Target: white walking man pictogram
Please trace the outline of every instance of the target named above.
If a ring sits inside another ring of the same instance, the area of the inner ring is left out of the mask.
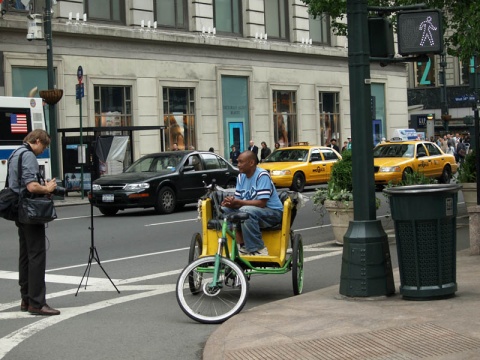
[[[423,30],[423,32],[422,37],[420,42],[420,46],[424,46],[425,41],[428,39],[431,47],[432,46],[434,45],[434,40],[431,31],[435,31],[438,29],[432,23],[432,17],[428,16],[426,20],[420,23],[419,30]]]

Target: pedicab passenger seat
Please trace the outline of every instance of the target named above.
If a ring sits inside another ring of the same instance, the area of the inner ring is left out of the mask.
[[[218,215],[217,210],[214,205],[214,200],[220,205],[226,196],[230,196],[233,194],[230,192],[220,191],[216,191],[209,194],[207,198],[211,200],[212,204],[212,217],[208,220],[207,224],[207,228],[211,230],[221,230],[223,218],[221,213]],[[294,219],[296,215],[296,207],[298,194],[296,192],[283,190],[277,192],[281,201],[283,205],[288,198],[292,199],[294,205],[291,209],[291,216],[290,227],[293,223]],[[262,230],[269,231],[281,230],[282,226],[282,222],[270,227],[262,228]]]

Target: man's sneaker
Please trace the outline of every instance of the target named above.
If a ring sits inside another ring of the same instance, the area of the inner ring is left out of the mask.
[[[246,249],[244,244],[241,245],[237,244],[237,246],[239,253],[244,254],[249,254],[249,253]]]
[[[264,248],[253,252],[250,252],[249,256],[268,256],[268,250],[265,246]]]

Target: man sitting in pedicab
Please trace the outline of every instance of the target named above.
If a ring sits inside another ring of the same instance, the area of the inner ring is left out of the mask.
[[[283,209],[283,205],[269,174],[266,170],[257,167],[257,162],[256,155],[251,151],[244,151],[238,158],[238,168],[240,172],[238,177],[234,196],[228,196],[221,202],[223,213],[228,214],[234,212],[244,212],[249,214],[249,218],[241,223],[241,228],[236,234],[237,243],[240,245],[239,252],[242,254],[252,256],[257,255],[268,256],[268,250],[265,246],[262,237],[261,228],[274,226],[280,223],[282,219]]]

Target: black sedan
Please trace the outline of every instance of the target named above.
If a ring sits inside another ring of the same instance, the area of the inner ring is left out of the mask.
[[[102,214],[112,216],[120,210],[128,208],[147,208],[154,207],[157,212],[161,214],[170,213],[188,203],[197,202],[200,197],[205,194],[205,183],[209,184],[215,179],[217,184],[226,188],[235,187],[239,171],[220,156],[211,152],[193,151],[171,151],[146,155],[135,162],[121,174],[104,176],[94,181],[92,185],[92,192],[89,198],[90,202],[99,209]]]

